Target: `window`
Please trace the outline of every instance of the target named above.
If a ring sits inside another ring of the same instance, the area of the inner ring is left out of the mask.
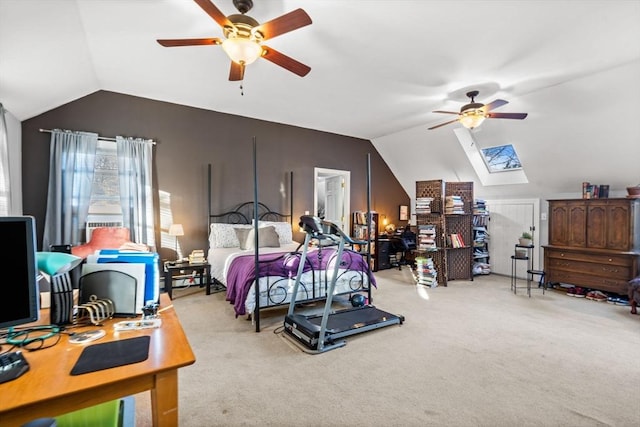
[[[118,215],[122,215],[121,201],[120,198],[118,168],[117,149],[116,142],[112,141],[99,140],[97,144],[95,161],[93,185],[92,186],[89,210],[89,214]]]
[[[522,165],[513,146],[510,144],[485,148],[481,148],[482,156],[488,168],[491,173],[497,172],[517,170],[522,169]]]

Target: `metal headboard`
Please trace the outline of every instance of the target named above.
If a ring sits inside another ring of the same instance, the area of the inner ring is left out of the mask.
[[[254,215],[254,201],[250,201],[239,204],[234,210],[218,214],[210,214],[209,219],[210,223],[248,224],[251,224],[251,221]],[[291,222],[292,214],[285,214],[273,211],[264,204],[260,202],[257,203],[258,211],[258,220],[267,221]]]

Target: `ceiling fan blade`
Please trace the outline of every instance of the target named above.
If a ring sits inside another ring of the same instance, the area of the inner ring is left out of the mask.
[[[455,112],[439,110],[435,110],[437,111],[433,111],[433,113],[437,113],[452,114],[458,115],[459,113],[460,112]]]
[[[498,99],[497,99],[492,102],[488,104],[481,108],[486,112],[488,112],[492,110],[507,104],[508,102],[509,101]]]
[[[527,117],[528,113],[488,113],[488,118],[492,118],[511,119],[517,119],[521,120]]]
[[[432,130],[458,121],[460,119],[456,119],[454,120],[448,121],[428,128],[428,130]]]
[[[301,63],[296,60],[273,49],[267,46],[262,45],[263,51],[262,57],[270,61],[275,64],[280,66],[302,77],[306,76],[309,72],[312,69],[306,65]]]
[[[204,11],[222,27],[229,27],[233,28],[234,24],[209,0],[194,0]]]
[[[165,47],[178,47],[183,46],[206,45],[219,45],[223,42],[218,38],[196,38],[194,39],[158,39],[157,42],[161,45]]]
[[[311,24],[312,21],[308,14],[302,9],[297,9],[293,11],[253,28],[252,31],[259,31],[263,36],[263,40],[267,40],[305,26]]]
[[[244,76],[245,67],[243,64],[239,64],[233,61],[231,61],[231,65],[230,69],[229,78],[230,81],[242,81]]]

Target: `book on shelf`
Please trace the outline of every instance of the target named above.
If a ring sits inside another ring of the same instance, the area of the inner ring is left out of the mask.
[[[481,262],[474,262],[472,269],[473,269],[473,274],[476,275],[486,274],[490,274],[491,272],[490,264],[489,263]]]
[[[449,235],[450,243],[451,247],[456,248],[464,248],[465,246],[464,240],[461,233],[453,233]]]
[[[418,197],[415,204],[416,210],[415,209],[416,214],[430,214],[431,212],[431,203],[433,202],[434,198],[430,197]]]
[[[457,196],[445,196],[445,214],[464,214],[464,203],[461,196]]]
[[[602,185],[592,184],[589,182],[582,182],[582,199],[606,198],[610,197],[609,196],[609,185]]]
[[[435,225],[428,224],[428,225],[418,225],[417,244],[417,249],[424,251],[435,250],[437,249],[436,240],[436,230]]]

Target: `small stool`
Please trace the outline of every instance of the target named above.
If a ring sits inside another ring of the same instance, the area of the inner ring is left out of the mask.
[[[543,292],[543,296],[544,294],[546,289],[545,272],[542,270],[538,270],[528,269],[527,272],[528,277],[527,278],[528,285],[528,289],[530,289],[530,282],[533,281],[533,277],[537,275],[538,276],[540,276],[539,281],[538,288],[542,288]]]

